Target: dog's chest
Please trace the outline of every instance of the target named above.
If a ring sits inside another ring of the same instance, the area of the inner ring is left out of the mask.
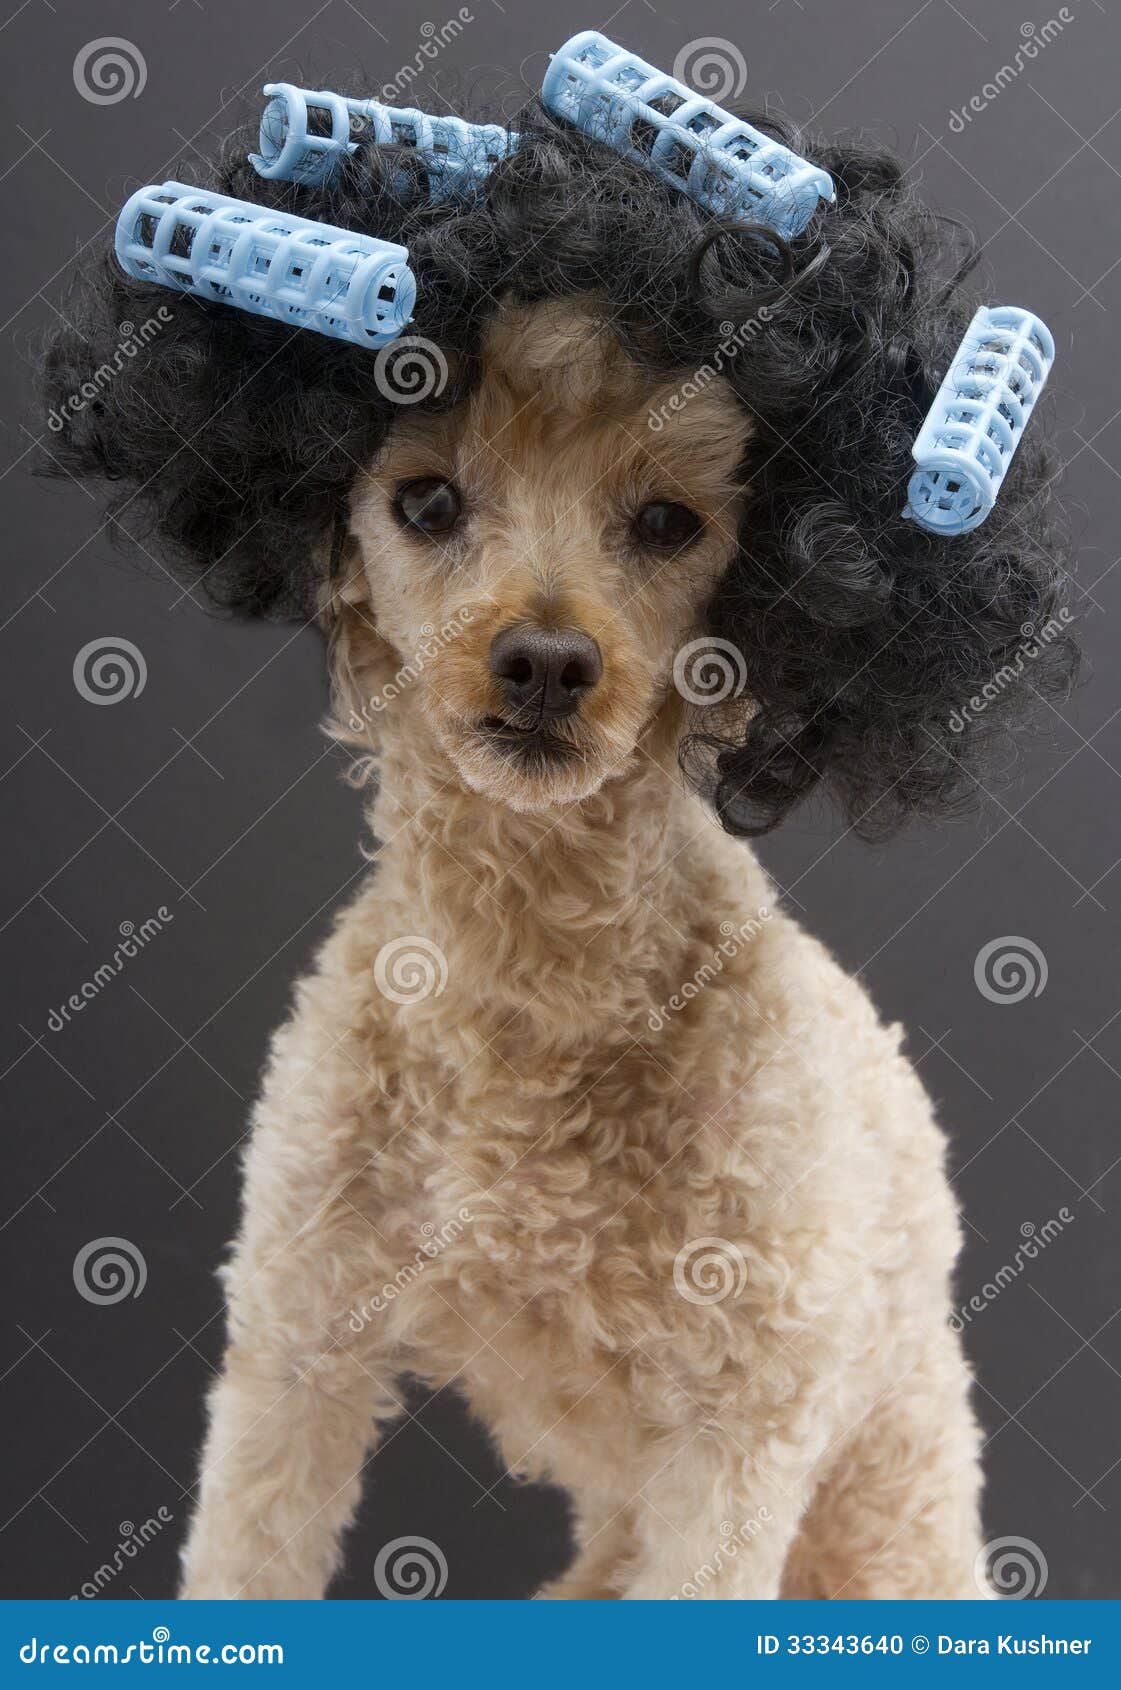
[[[713,1129],[704,1097],[689,1097],[661,1066],[638,1053],[595,1075],[573,1073],[567,1085],[519,1087],[498,1074],[489,1088],[454,1079],[441,1096],[441,1119],[420,1133],[401,1126],[393,1158],[399,1184],[387,1204],[383,1162],[379,1162],[383,1213],[376,1218],[393,1259],[412,1263],[408,1301],[428,1345],[441,1328],[449,1353],[515,1326],[524,1342],[538,1330],[563,1327],[600,1355],[658,1332],[673,1333],[687,1307],[675,1284],[675,1263],[682,1241],[695,1235],[700,1214],[711,1231],[742,1233],[750,1194],[728,1164],[727,1139]]]

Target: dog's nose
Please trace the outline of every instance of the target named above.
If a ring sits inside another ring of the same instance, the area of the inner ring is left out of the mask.
[[[502,630],[491,643],[489,658],[491,672],[503,687],[507,704],[514,711],[532,711],[546,718],[561,719],[576,712],[582,698],[601,678],[603,666],[600,650],[593,638],[576,630],[558,630],[529,625],[520,625]]]

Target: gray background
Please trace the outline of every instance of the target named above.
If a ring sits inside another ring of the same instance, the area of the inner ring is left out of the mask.
[[[1,787],[5,838],[0,970],[8,991],[0,1038],[6,1153],[0,1212],[7,1263],[0,1376],[6,1462],[0,1516],[0,1593],[60,1597],[78,1590],[136,1525],[164,1509],[173,1519],[104,1590],[108,1597],[170,1593],[200,1432],[202,1391],[222,1350],[221,1302],[212,1271],[237,1215],[237,1143],[267,1037],[332,913],[360,872],[358,802],[316,725],[325,699],[319,638],[294,626],[240,627],[203,614],[150,559],[143,575],[110,549],[97,506],[83,488],[32,481],[27,389],[37,336],[54,318],[69,263],[101,241],[125,193],[216,143],[266,76],[325,86],[339,70],[368,66],[372,87],[389,79],[448,12],[367,0],[26,1],[0,23],[7,64],[0,158],[6,244],[0,348],[9,371],[4,421]],[[970,1296],[1065,1205],[1073,1221],[974,1321],[969,1338],[988,1443],[988,1533],[1031,1538],[1049,1565],[1048,1596],[1116,1596],[1121,1588],[1121,1305],[1118,949],[1121,686],[1118,677],[1118,310],[1121,305],[1119,33],[1113,0],[1071,0],[1068,23],[1021,76],[957,135],[949,120],[1059,7],[1020,0],[798,0],[629,2],[611,14],[568,15],[537,0],[472,0],[473,17],[438,68],[516,102],[566,33],[596,24],[667,69],[690,38],[731,37],[749,65],[748,92],[827,128],[870,127],[896,141],[931,199],[970,218],[987,240],[992,299],[1030,305],[1054,328],[1060,354],[1047,405],[1068,465],[1062,486],[1080,542],[1076,601],[1091,662],[1087,680],[976,821],[865,848],[823,814],[801,817],[763,845],[763,856],[806,921],[909,1029],[911,1051],[946,1120],[968,1239],[960,1291]],[[448,1597],[525,1596],[567,1556],[563,1497],[503,1482],[484,1438],[447,1394],[409,1399],[410,1414],[374,1464],[339,1595],[370,1596],[377,1548],[404,1533],[433,1538],[449,1560]],[[144,693],[109,708],[86,703],[71,680],[75,654],[101,635],[132,640],[148,665]],[[76,1294],[71,1265],[83,1244],[106,1235],[128,1238],[148,1264],[142,1296],[99,1308]],[[74,56],[98,36],[123,36],[142,52],[148,77],[140,96],[98,106],[75,91]],[[1046,989],[1018,1003],[988,1001],[973,982],[980,947],[1005,935],[1031,939],[1047,960]],[[47,1016],[114,952],[122,923],[142,923],[164,904],[175,918],[72,1024],[50,1033]]]

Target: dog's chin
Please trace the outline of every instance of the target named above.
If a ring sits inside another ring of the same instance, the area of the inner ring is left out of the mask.
[[[471,729],[445,727],[439,732],[442,743],[466,787],[520,814],[541,813],[591,797],[614,770],[588,733],[577,734],[548,728],[524,729],[497,717],[485,717]]]

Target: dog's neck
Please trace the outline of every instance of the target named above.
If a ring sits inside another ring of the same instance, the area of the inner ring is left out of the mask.
[[[761,874],[749,855],[738,851],[685,789],[673,757],[654,741],[589,799],[546,815],[522,815],[466,789],[436,746],[405,735],[383,739],[372,825],[380,844],[377,892],[396,934],[416,937],[437,948],[447,973],[438,1011],[489,1040],[516,1024],[517,1037],[552,1053],[631,1040],[686,974],[687,957],[698,944],[698,930],[715,920],[705,892],[731,848],[739,860],[738,877]]]

